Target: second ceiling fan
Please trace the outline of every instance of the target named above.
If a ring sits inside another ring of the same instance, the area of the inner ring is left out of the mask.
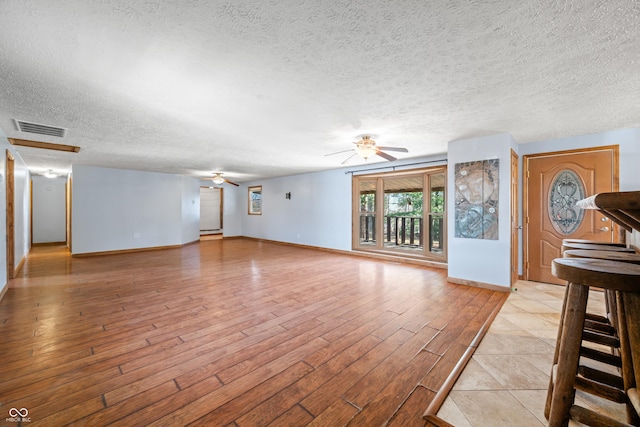
[[[370,135],[362,135],[358,141],[354,142],[357,147],[350,149],[328,154],[326,156],[350,152],[355,152],[340,164],[344,164],[356,155],[359,155],[366,160],[371,156],[376,155],[390,161],[398,160],[397,158],[385,152],[385,151],[408,152],[407,148],[395,147],[377,146],[375,141],[371,137]]]

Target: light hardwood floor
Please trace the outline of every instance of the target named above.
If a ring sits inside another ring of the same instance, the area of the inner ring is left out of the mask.
[[[0,304],[0,411],[3,422],[10,408],[26,408],[32,425],[144,425],[287,426],[306,425],[331,426],[424,426],[423,412],[491,313],[504,302],[508,294],[447,283],[445,270],[418,267],[247,239],[206,240],[183,248],[72,259],[62,246],[34,247],[19,276],[10,281],[10,288]]]

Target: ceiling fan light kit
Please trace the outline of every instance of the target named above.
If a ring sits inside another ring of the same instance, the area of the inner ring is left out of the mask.
[[[239,186],[239,184],[235,183],[224,178],[222,173],[214,173],[214,177],[210,178],[207,179],[211,179],[214,184],[219,185],[220,185],[226,182],[227,183],[235,186]]]
[[[354,149],[346,150],[328,154],[326,156],[348,152],[354,152],[346,159],[341,163],[344,164],[357,154],[366,161],[370,156],[376,155],[385,159],[385,160],[392,161],[397,160],[397,158],[388,154],[385,151],[409,152],[406,148],[398,147],[385,147],[377,146],[375,141],[368,135],[362,135],[358,141],[354,142],[356,146]]]
[[[377,149],[376,146],[376,142],[369,137],[369,136],[364,135],[360,141],[356,142],[356,153],[366,160],[367,159],[376,153]]]
[[[45,176],[44,177],[52,179],[52,178],[56,178],[58,175],[54,173],[52,169],[50,169],[41,175]]]

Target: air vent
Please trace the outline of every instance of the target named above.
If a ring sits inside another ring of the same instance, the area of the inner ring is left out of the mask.
[[[22,132],[25,132],[50,136],[63,137],[65,136],[67,129],[59,127],[52,126],[34,123],[14,119],[17,129]]]

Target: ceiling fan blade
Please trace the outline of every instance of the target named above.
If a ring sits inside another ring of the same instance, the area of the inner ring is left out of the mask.
[[[386,159],[386,160],[393,161],[398,159],[390,155],[379,150],[377,150],[375,154]]]
[[[383,147],[379,146],[378,149],[382,150],[391,151],[403,152],[407,152],[409,151],[405,148],[399,147]]]
[[[235,186],[239,186],[239,184],[233,182],[226,179],[224,180],[227,184],[228,183]]]
[[[354,153],[342,162],[341,164],[345,164],[346,163],[353,157],[357,155],[358,154],[354,152]],[[350,151],[352,150],[347,150]]]
[[[324,155],[326,156],[329,156],[337,154],[341,154],[342,153],[354,151],[356,149],[348,149],[350,150],[345,150],[341,151],[328,154]]]

